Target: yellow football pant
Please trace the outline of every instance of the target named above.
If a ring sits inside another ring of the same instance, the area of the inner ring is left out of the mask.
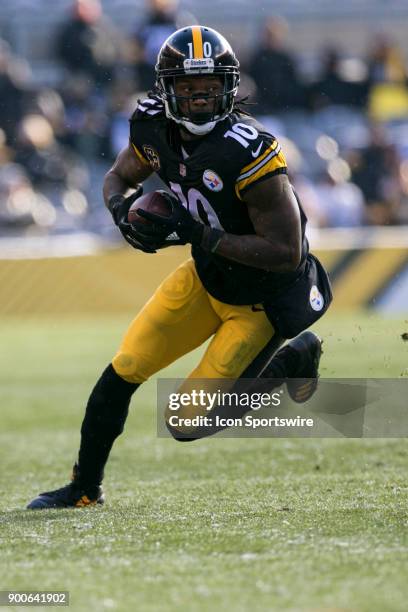
[[[197,387],[196,379],[205,379],[199,386],[209,392],[218,388],[220,379],[237,379],[275,334],[274,330],[263,310],[253,310],[251,306],[234,306],[223,303],[210,296],[204,288],[197,274],[193,260],[189,259],[165,279],[145,306],[129,326],[119,349],[112,362],[115,372],[128,382],[141,383],[157,372],[200,345],[213,336],[199,364],[189,375],[178,390],[179,394],[190,392]],[[206,414],[206,408],[186,405],[179,410],[178,415],[184,419]],[[180,431],[189,432],[195,428],[180,427]],[[165,416],[167,423],[171,413],[168,407]]]
[[[223,303],[210,296],[204,288],[196,272],[194,263],[191,259],[181,265],[163,281],[154,294],[130,325],[112,363],[116,373],[128,382],[141,383],[183,355],[198,347],[209,338],[213,337],[205,353],[197,367],[190,373],[189,378],[238,378],[245,369],[270,340],[274,334],[274,329],[263,311],[253,311],[251,306],[234,306]]]

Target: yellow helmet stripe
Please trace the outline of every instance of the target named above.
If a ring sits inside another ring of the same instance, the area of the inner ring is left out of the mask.
[[[203,57],[203,43],[202,34],[200,26],[192,26],[193,49],[193,53],[194,59],[204,58]]]

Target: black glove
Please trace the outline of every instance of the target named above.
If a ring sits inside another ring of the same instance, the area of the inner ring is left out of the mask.
[[[115,223],[118,227],[126,241],[134,248],[147,253],[156,253],[156,249],[160,248],[166,236],[162,229],[158,230],[158,227],[154,232],[153,228],[149,228],[149,231],[145,232],[146,225],[134,223],[130,224],[128,221],[128,212],[134,201],[142,195],[143,189],[139,184],[135,192],[128,197],[118,194],[114,195],[109,199],[108,206]]]
[[[128,212],[130,208],[134,201],[142,195],[143,191],[142,185],[137,185],[135,191],[128,198],[121,194],[116,194],[110,197],[108,203],[108,208],[111,213],[114,220],[116,226],[120,227],[118,226],[123,222],[127,223]]]
[[[166,217],[137,208],[137,213],[142,217],[152,222],[152,227],[153,231],[158,231],[162,230],[166,237],[165,241],[172,244],[185,244],[190,243],[196,245],[200,245],[204,229],[204,224],[194,219],[191,214],[179,201],[175,196],[163,191],[162,195],[167,198],[172,210],[171,214]]]
[[[166,236],[164,242],[160,248],[175,245],[190,243],[194,246],[199,246],[206,252],[214,253],[225,233],[223,230],[213,228],[195,220],[191,214],[180,202],[176,197],[162,190],[162,195],[166,197],[171,206],[172,211],[170,216],[165,217],[140,209],[136,209],[139,215],[151,221],[157,233],[162,229]]]

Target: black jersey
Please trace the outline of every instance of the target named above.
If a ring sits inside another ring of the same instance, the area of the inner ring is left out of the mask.
[[[210,133],[197,140],[184,143],[180,138],[178,128],[175,123],[167,119],[161,101],[153,96],[140,101],[130,121],[130,140],[136,155],[153,169],[195,218],[206,224],[231,234],[242,235],[255,233],[243,198],[247,190],[259,182],[276,174],[288,173],[286,163],[279,141],[251,116],[236,109],[223,121],[218,123]],[[197,246],[192,249],[198,275],[207,291],[218,300],[232,304],[252,304],[259,303],[287,287],[298,277],[307,254],[308,248],[304,233],[306,218],[300,206],[301,214],[303,245],[302,260],[298,270],[290,273],[273,273],[237,263],[221,256],[207,253]]]

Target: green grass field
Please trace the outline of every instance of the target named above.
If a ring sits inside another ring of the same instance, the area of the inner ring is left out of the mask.
[[[72,610],[202,611],[217,610],[299,610],[406,611],[408,595],[408,456],[406,440],[288,439],[251,439],[213,438],[186,445],[156,437],[155,381],[150,381],[136,393],[125,433],[116,443],[106,473],[107,504],[103,508],[59,511],[25,512],[25,504],[37,493],[66,483],[76,453],[85,400],[98,374],[110,358],[126,325],[126,320],[101,319],[85,320],[7,320],[0,325],[2,344],[1,360],[0,589],[70,590]],[[325,336],[325,351],[320,374],[327,377],[396,377],[408,375],[408,346],[399,336],[408,329],[408,321],[382,320],[369,315],[329,316],[315,328]],[[183,376],[199,356],[192,353],[167,370],[166,376]]]

